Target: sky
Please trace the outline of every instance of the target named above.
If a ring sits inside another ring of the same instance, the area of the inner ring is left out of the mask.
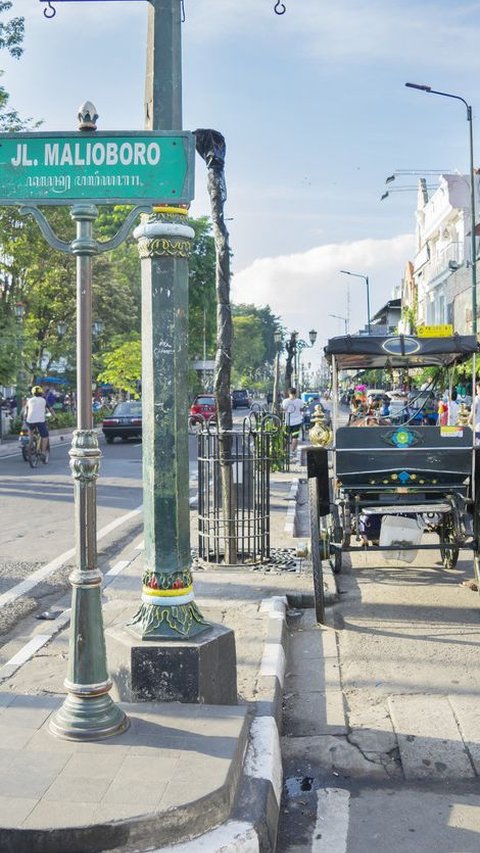
[[[314,365],[327,338],[344,332],[346,317],[352,332],[366,323],[366,288],[364,279],[340,274],[341,268],[369,277],[372,316],[393,295],[413,254],[417,177],[425,175],[434,188],[439,182],[435,171],[469,171],[469,140],[465,106],[457,101],[405,88],[405,81],[427,83],[437,90],[460,95],[473,107],[474,140],[479,142],[480,2],[457,0],[284,0],[285,15],[274,14],[275,0],[184,0],[185,20],[182,26],[184,128],[210,127],[220,131],[226,139],[227,220],[233,257],[232,297],[235,302],[269,304],[289,332],[295,328],[306,341],[311,327],[319,333],[310,357]],[[13,13],[26,16],[24,54],[18,62],[3,53],[0,64],[11,105],[25,118],[43,119],[42,130],[75,131],[78,106],[85,100],[93,100],[99,114],[98,130],[142,130],[147,18],[146,0],[56,2],[56,16],[47,21],[39,0],[13,0]],[[197,156],[193,216],[210,214],[204,162]],[[380,201],[387,175],[398,174],[387,199]]]

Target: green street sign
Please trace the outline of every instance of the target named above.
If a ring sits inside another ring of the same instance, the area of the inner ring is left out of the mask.
[[[0,205],[32,204],[53,205],[73,204],[82,201],[99,204],[186,203],[194,198],[193,186],[195,145],[193,134],[189,132],[171,132],[144,131],[136,133],[117,132],[35,133],[0,133]]]

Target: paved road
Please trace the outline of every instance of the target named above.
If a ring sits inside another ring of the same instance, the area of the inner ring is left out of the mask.
[[[4,640],[21,619],[36,610],[51,607],[56,598],[69,588],[68,573],[75,560],[73,483],[69,466],[70,437],[66,436],[64,441],[53,445],[49,463],[32,469],[23,460],[15,443],[7,455],[0,455],[0,504],[2,508],[0,546],[0,635]],[[100,534],[99,563],[108,554],[122,548],[122,543],[142,535],[142,517],[139,509],[142,503],[142,442],[117,442],[108,446],[101,435],[99,439],[102,456],[97,487],[97,530]],[[189,448],[191,479],[191,496],[196,492],[196,438],[189,436]],[[39,580],[32,588],[21,588],[18,596],[14,590],[29,579]]]

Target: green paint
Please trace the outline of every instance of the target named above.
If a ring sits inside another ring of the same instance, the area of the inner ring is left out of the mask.
[[[101,203],[131,203],[188,202],[193,198],[194,148],[193,135],[188,132],[165,133],[156,131],[136,133],[101,133],[93,131],[67,134],[17,133],[0,134],[0,201],[2,205],[36,202],[58,205],[81,201]]]

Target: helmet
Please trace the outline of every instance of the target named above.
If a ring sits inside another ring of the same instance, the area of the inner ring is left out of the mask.
[[[37,395],[42,395],[43,393],[43,388],[41,387],[42,386],[36,385],[32,387],[32,394]]]

